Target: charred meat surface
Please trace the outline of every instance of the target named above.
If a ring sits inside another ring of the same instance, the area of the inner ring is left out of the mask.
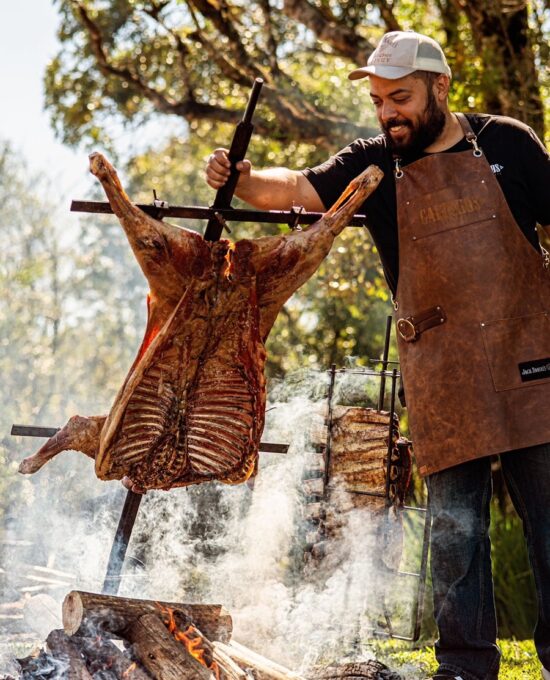
[[[279,236],[240,240],[234,244],[226,240],[208,242],[195,232],[158,221],[139,210],[127,197],[114,168],[100,153],[90,155],[90,170],[100,181],[150,287],[147,324],[143,342],[108,415],[88,418],[75,416],[34,455],[21,462],[20,472],[33,473],[61,450],[76,449],[95,459],[96,476],[104,480],[130,478],[138,489],[167,489],[216,479],[228,484],[246,481],[255,469],[264,420],[266,392],[264,372],[266,339],[282,305],[312,275],[329,252],[335,238],[383,177],[376,165],[368,168],[348,186],[336,204],[309,229]]]

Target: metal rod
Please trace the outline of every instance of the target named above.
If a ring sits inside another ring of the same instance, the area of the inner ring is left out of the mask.
[[[386,502],[388,509],[391,504],[390,495],[392,454],[393,450],[394,419],[395,399],[396,395],[397,373],[396,369],[393,369],[391,378],[392,382],[391,388],[390,407],[389,411],[390,415],[387,458],[386,465]]]
[[[62,428],[43,427],[23,425],[13,424],[11,430],[11,435],[35,437],[51,437]],[[259,447],[259,452],[268,453],[277,453],[284,454],[288,453],[289,445],[269,442],[260,442]]]
[[[280,211],[275,210],[261,211],[249,209],[227,208],[212,208],[204,206],[169,206],[163,207],[152,204],[135,204],[136,207],[153,217],[161,220],[165,217],[175,218],[209,220],[216,213],[226,221],[255,222],[292,225],[299,224],[309,225],[314,223],[323,217],[324,213],[318,212]],[[72,200],[70,211],[77,212],[100,214],[114,214],[109,202]],[[347,226],[361,227],[365,226],[366,216],[362,214],[355,214]],[[178,230],[181,227],[175,226]]]
[[[13,424],[11,430],[10,434],[16,436],[45,437],[50,437],[56,434],[61,429],[58,428],[34,426],[30,426],[17,424]]]
[[[331,364],[330,377],[327,397],[328,401],[327,424],[327,435],[324,459],[325,466],[324,475],[324,488],[325,496],[326,498],[329,483],[331,452],[332,428],[332,419],[333,411],[332,404],[335,381],[336,369],[336,364]]]
[[[143,495],[128,490],[123,508],[120,517],[110,554],[102,592],[106,594],[116,595],[118,591],[120,583],[123,564],[131,535],[135,521]]]
[[[421,562],[420,574],[418,587],[416,595],[415,612],[415,623],[413,633],[413,641],[417,641],[420,637],[421,627],[424,611],[428,557],[431,533],[431,515],[429,505],[426,511],[423,536],[423,544]]]
[[[382,411],[384,402],[386,379],[385,372],[388,366],[389,352],[389,348],[391,336],[392,316],[388,315],[386,323],[385,338],[382,361],[382,371],[380,383],[380,389],[378,405],[378,411]]]

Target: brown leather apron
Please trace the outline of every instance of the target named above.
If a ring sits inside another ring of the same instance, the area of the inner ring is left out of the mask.
[[[550,441],[550,275],[542,258],[522,233],[464,115],[458,118],[473,149],[462,152],[433,154],[401,169],[396,162],[396,177],[399,235],[399,279],[396,297],[398,344],[412,438],[420,475],[427,475],[469,460]]]

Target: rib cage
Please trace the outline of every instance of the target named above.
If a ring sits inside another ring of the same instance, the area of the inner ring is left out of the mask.
[[[127,475],[137,484],[149,488],[168,488],[215,479],[230,482],[242,481],[254,468],[258,442],[263,428],[265,382],[263,376],[265,353],[259,333],[259,318],[254,281],[246,277],[236,281],[219,276],[214,267],[208,280],[187,290],[161,334],[150,345],[155,348],[151,359],[142,358],[147,364],[140,381],[125,387],[131,392],[112,439],[102,442],[101,459],[101,475],[105,480]],[[119,399],[125,400],[124,389]]]

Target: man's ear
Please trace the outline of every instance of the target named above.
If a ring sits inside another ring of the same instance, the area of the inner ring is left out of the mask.
[[[437,100],[441,102],[445,101],[447,99],[450,87],[450,78],[444,74],[440,74],[435,80],[433,84],[433,93]]]

